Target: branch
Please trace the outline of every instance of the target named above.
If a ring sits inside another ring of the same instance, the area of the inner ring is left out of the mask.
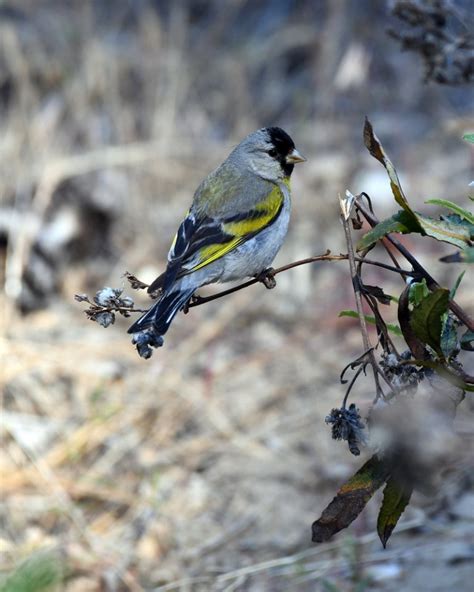
[[[325,254],[307,258],[293,262],[276,269],[269,269],[264,273],[264,277],[268,277],[272,278],[278,274],[296,267],[321,261],[343,261],[348,260],[349,254],[330,255],[331,251],[327,250]],[[263,281],[263,276],[261,275],[236,286],[207,297],[195,296],[188,306],[188,309],[220,298]],[[397,273],[410,276],[415,276],[419,274],[413,271],[400,269],[400,268],[391,266],[381,262],[366,259],[358,256],[354,256],[354,260],[360,262],[379,267]]]
[[[262,274],[248,281],[231,288],[210,296],[206,297],[195,296],[188,306],[190,308],[201,305],[225,296],[260,282],[264,281],[264,278],[272,278],[276,275],[295,267],[320,261],[338,261],[347,259],[347,255],[330,255],[331,251],[327,250],[323,255],[315,256],[296,261],[276,269],[268,269]]]

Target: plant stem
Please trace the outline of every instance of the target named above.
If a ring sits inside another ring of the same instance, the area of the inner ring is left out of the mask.
[[[363,309],[362,298],[360,288],[360,280],[356,270],[355,255],[349,223],[350,223],[350,217],[346,217],[342,212],[341,219],[344,230],[348,252],[348,258],[352,282],[361,331],[364,349],[367,353],[373,371],[376,388],[376,400],[383,396],[383,392],[380,385],[379,378],[380,369],[377,364],[372,346],[369,339],[367,326]]]

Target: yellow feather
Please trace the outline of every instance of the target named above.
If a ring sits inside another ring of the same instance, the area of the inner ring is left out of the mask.
[[[257,205],[252,211],[256,214],[247,219],[223,224],[223,230],[227,233],[237,237],[245,238],[249,234],[257,232],[265,227],[273,218],[278,212],[284,198],[279,186],[275,186],[266,199]]]
[[[199,264],[187,271],[187,273],[193,272],[207,265],[220,258],[227,253],[243,242],[243,238],[236,238],[226,243],[222,244],[212,245],[203,248],[200,253],[202,260]]]

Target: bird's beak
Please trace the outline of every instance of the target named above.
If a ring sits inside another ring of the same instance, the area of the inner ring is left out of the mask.
[[[295,148],[286,156],[286,163],[290,164],[294,164],[304,162],[308,159],[301,155],[299,151]]]

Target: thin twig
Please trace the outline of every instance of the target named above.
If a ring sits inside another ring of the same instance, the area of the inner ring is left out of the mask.
[[[405,270],[400,267],[396,261],[396,259],[394,259],[396,266],[392,266],[384,263],[368,259],[364,257],[355,256],[354,260],[358,262],[383,268],[390,271],[401,274],[401,275],[414,276],[418,275],[418,273],[412,270]],[[344,257],[347,259],[347,256]]]
[[[366,364],[365,359],[369,351],[366,351],[357,358],[346,365],[340,374],[340,380],[341,384],[347,384],[349,381],[344,378],[346,373],[349,369],[354,370],[358,366],[362,364]],[[372,346],[371,350],[375,349]]]
[[[131,308],[116,306],[110,307],[102,306],[98,306],[96,311],[93,312],[117,312],[125,315],[128,313],[144,313],[148,312],[149,309],[141,309]]]
[[[342,405],[342,409],[346,409],[346,406],[349,395],[355,383],[362,372],[365,374],[365,370],[366,366],[369,362],[363,362],[354,375],[351,380],[345,394]]]
[[[349,265],[354,293],[361,331],[364,348],[367,353],[373,372],[376,389],[376,401],[384,395],[379,382],[379,374],[380,370],[376,361],[372,346],[369,339],[367,325],[363,308],[360,286],[360,281],[356,270],[355,255],[349,223],[350,217],[341,213],[341,219],[345,235],[348,252]],[[343,212],[342,203],[342,198],[340,198],[341,204],[341,212]]]
[[[419,275],[425,278],[430,289],[439,289],[441,286],[406,248],[396,239],[387,234],[386,238],[405,258],[412,265],[414,270],[419,273]],[[453,300],[449,300],[449,308],[470,331],[474,331],[474,320]],[[361,204],[361,199],[356,199],[356,206],[373,228],[375,226],[380,222],[365,206]]]
[[[366,256],[373,247],[370,247],[362,252],[361,257],[354,257],[358,261],[357,270],[357,274],[360,279],[362,292],[362,295],[374,314],[376,321],[376,325],[379,336],[379,340],[382,344],[384,351],[387,351],[389,344],[392,348],[398,359],[399,355],[388,333],[388,330],[385,322],[379,311],[377,302],[375,298],[367,293],[367,290],[362,283],[362,267],[366,260]],[[386,266],[397,273],[402,273],[404,279],[406,278],[406,274],[401,269],[395,257],[391,257],[397,267]],[[370,198],[365,193],[364,195],[367,199],[369,206],[372,212],[372,206]],[[356,211],[356,215],[359,216],[359,212]]]
[[[391,349],[387,353],[393,352],[398,358],[400,358],[399,354],[391,338],[386,324],[379,310],[378,305],[375,298],[369,295],[370,294],[363,293],[363,297],[372,311],[376,320],[376,325],[378,330],[379,330],[385,341],[382,344],[386,352],[388,349],[385,344],[389,345]]]

